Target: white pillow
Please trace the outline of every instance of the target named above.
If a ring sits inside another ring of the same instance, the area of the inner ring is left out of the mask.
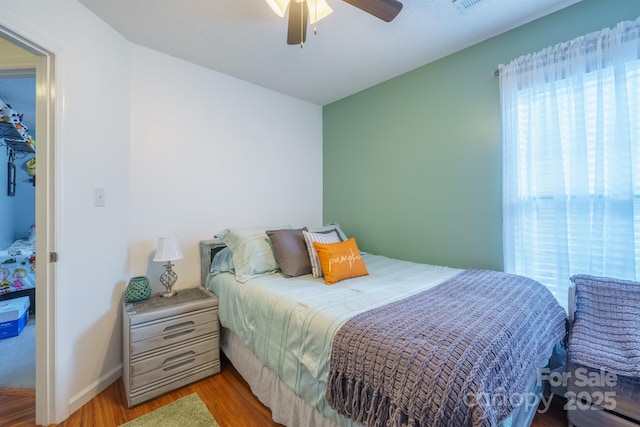
[[[282,226],[280,227],[249,227],[241,228],[239,227],[226,229],[214,235],[224,242],[233,254],[232,258],[235,271],[236,278],[239,282],[243,283],[252,278],[263,274],[276,272],[279,268],[274,256],[270,240],[265,230],[277,228],[291,228],[288,226]]]
[[[323,277],[323,274],[318,256],[312,242],[325,243],[335,243],[342,242],[343,240],[337,229],[333,228],[325,231],[315,232],[303,231],[305,241],[309,255],[309,259],[311,264],[312,274],[314,278]]]
[[[313,232],[318,233],[323,232],[330,231],[335,229],[338,233],[340,235],[341,241],[346,241],[348,238],[341,228],[339,224],[334,222],[332,222],[320,227],[308,227],[310,232]]]

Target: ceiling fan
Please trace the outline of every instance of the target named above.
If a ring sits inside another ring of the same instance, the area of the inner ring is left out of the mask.
[[[271,7],[280,17],[284,17],[288,6],[289,9],[287,43],[291,45],[304,44],[306,40],[307,24],[308,22],[312,24],[330,14],[332,10],[326,2],[326,0],[266,0]],[[389,22],[393,20],[401,10],[403,6],[398,0],[342,0],[384,21]]]

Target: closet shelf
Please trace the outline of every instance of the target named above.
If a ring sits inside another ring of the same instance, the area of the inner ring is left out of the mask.
[[[0,140],[3,140],[5,142],[0,141],[0,145],[5,145],[11,148],[16,152],[23,153],[35,153],[34,149],[27,141],[18,130],[13,123],[9,122],[4,122],[0,121]]]

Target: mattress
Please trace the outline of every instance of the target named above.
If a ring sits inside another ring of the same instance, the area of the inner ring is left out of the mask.
[[[219,311],[221,325],[233,331],[265,365],[275,372],[289,388],[324,415],[333,418],[340,418],[327,404],[325,396],[332,337],[341,325],[353,315],[411,295],[423,289],[432,287],[462,271],[458,269],[400,261],[380,256],[364,254],[363,258],[371,275],[364,278],[356,278],[341,282],[341,286],[327,286],[322,278],[314,279],[311,275],[301,276],[292,281],[277,273],[250,280],[243,284],[237,282],[234,275],[227,273],[218,274],[209,278],[207,287],[220,298]],[[351,425],[346,420],[343,425]]]
[[[254,395],[263,403],[271,409],[273,420],[286,426],[325,427],[339,427],[348,422],[343,418],[336,419],[324,417],[301,398],[293,393],[278,377],[274,372],[264,365],[238,337],[228,329],[222,327],[220,345],[222,350],[236,369],[249,385]],[[530,425],[538,407],[538,399],[531,400],[514,411],[511,415],[501,422],[500,427],[521,427]],[[530,378],[526,393],[527,396],[542,396],[544,391],[544,383],[538,382],[538,374],[533,374]]]
[[[327,286],[322,278],[315,279],[310,275],[289,279],[278,273],[265,275],[240,284],[231,273],[212,274],[207,278],[206,286],[220,297],[219,312],[221,325],[231,331],[256,358],[297,396],[324,416],[340,425],[348,427],[357,425],[352,421],[338,414],[328,405],[325,396],[332,339],[339,328],[352,316],[409,296],[441,283],[463,271],[459,269],[408,262],[369,254],[362,254],[370,275],[341,282],[339,286]],[[536,407],[525,416],[530,423]],[[507,419],[501,425],[509,425],[511,420]]]

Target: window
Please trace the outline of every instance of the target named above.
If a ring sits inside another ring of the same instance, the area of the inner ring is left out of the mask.
[[[512,61],[509,65],[500,67],[500,85],[503,122],[503,201],[505,270],[534,278],[549,287],[561,304],[567,306],[567,289],[572,275],[580,273],[636,280],[640,278],[640,25],[637,21],[621,23],[615,28],[588,35]]]

